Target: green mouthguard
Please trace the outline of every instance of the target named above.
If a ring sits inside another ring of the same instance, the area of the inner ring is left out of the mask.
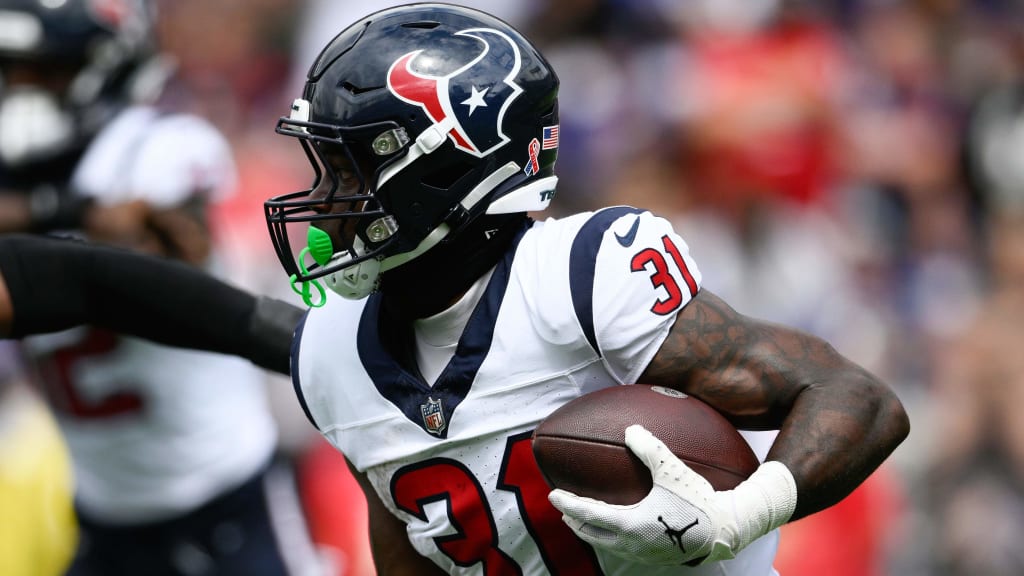
[[[328,233],[313,226],[309,226],[307,234],[307,246],[300,251],[297,263],[300,270],[303,274],[308,274],[308,270],[305,264],[305,259],[308,254],[318,265],[323,266],[327,264],[333,254],[333,247],[331,239]],[[314,307],[322,307],[326,302],[326,291],[318,280],[303,281],[300,288],[296,275],[291,275],[290,280],[291,288],[296,294],[300,295],[307,306]],[[311,287],[317,291],[318,297],[315,301]]]

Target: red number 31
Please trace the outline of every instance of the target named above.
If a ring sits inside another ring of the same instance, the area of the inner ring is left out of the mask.
[[[677,309],[683,302],[682,291],[674,276],[670,272],[664,255],[653,248],[646,248],[633,256],[631,262],[631,271],[636,272],[647,271],[647,264],[653,264],[654,270],[650,277],[652,284],[655,288],[664,288],[668,296],[657,300],[652,306],[651,311],[660,315],[666,315]],[[688,289],[690,297],[696,296],[698,288],[696,282],[687,267],[678,248],[669,236],[665,234],[662,238],[664,249],[672,259],[676,267],[682,275]]]
[[[517,576],[522,574],[522,568],[499,547],[498,531],[484,490],[470,470],[458,461],[438,458],[405,467],[396,472],[392,481],[392,495],[397,507],[423,520],[428,520],[423,506],[431,502],[446,500],[451,524],[459,529],[459,533],[434,539],[438,548],[460,566],[469,566],[481,562],[485,576]],[[561,514],[546,500],[549,489],[534,460],[529,432],[508,438],[497,486],[499,490],[514,493],[526,529],[538,546],[543,561],[551,573],[570,576],[593,576],[602,574],[592,549],[577,537],[561,520]]]

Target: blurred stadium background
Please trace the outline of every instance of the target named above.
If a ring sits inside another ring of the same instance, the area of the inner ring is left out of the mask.
[[[705,284],[747,314],[791,324],[826,338],[896,387],[912,418],[912,436],[870,480],[838,507],[785,527],[777,567],[782,575],[1024,575],[1024,467],[1024,338],[1024,2],[1009,0],[479,0],[463,2],[503,16],[536,41],[562,78],[560,185],[552,216],[619,203],[648,208],[674,220],[704,273]],[[273,194],[306,186],[309,167],[295,143],[273,133],[275,122],[299,93],[306,69],[322,46],[353,19],[395,2],[349,0],[160,0],[159,24],[168,50],[178,58],[189,103],[230,137],[240,170],[238,194],[215,210],[215,228],[238,283],[260,292],[291,298],[266,234],[261,202]],[[320,449],[300,413],[282,409],[282,451]],[[325,520],[323,543],[344,547],[345,529]],[[278,407],[294,405],[289,385],[271,386]],[[347,574],[362,574],[359,563],[350,559]],[[312,492],[340,489],[334,484],[307,487]]]

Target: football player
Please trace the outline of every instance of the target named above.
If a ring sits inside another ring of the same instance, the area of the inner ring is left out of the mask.
[[[264,394],[265,374],[240,358],[172,348],[91,327],[23,340],[33,360],[33,370],[55,410],[74,463],[75,503],[83,538],[70,574],[281,574],[312,562],[312,551],[303,529],[289,468],[275,465],[277,431]],[[4,81],[0,113],[0,156],[5,186],[28,191],[32,229],[78,227],[88,219],[89,207],[143,206],[142,215],[130,214],[123,226],[111,226],[103,236],[85,226],[89,238],[180,260],[211,270],[216,253],[205,218],[205,207],[231,190],[235,176],[231,149],[222,135],[205,120],[168,106],[158,95],[171,77],[167,57],[154,47],[153,11],[149,1],[7,0],[0,9],[0,60]],[[280,531],[284,519],[299,530]]]
[[[265,369],[287,375],[293,330],[305,310],[279,300],[255,296],[224,283],[197,268],[179,262],[72,240],[39,236],[7,235],[0,237],[0,338],[16,338],[89,325],[170,345],[240,356]],[[35,399],[17,389],[0,390],[0,497],[6,516],[0,527],[0,574],[64,574],[76,543],[75,521],[70,502],[71,478],[66,450],[47,411],[37,409]]]
[[[379,574],[772,574],[779,526],[823,509],[841,500],[880,464],[910,431],[907,415],[889,387],[812,335],[742,316],[706,288],[685,243],[664,218],[626,205],[537,222],[529,215],[547,207],[556,190],[555,161],[560,143],[556,74],[532,44],[508,24],[481,12],[444,4],[416,4],[378,11],[339,33],[312,64],[303,93],[276,130],[299,141],[314,169],[311,188],[271,198],[264,204],[271,236],[290,281],[312,307],[297,331],[291,369],[299,399],[313,425],[349,460],[369,500],[372,545]],[[531,455],[530,432],[552,410],[589,391],[640,382],[671,387],[709,402],[740,429],[780,430],[760,469],[732,491],[716,492],[640,426],[627,429],[625,442],[651,469],[655,487],[641,503],[623,508],[548,489]],[[291,249],[294,236],[306,234],[306,246],[296,255]]]
[[[141,228],[145,208],[139,203],[99,206],[86,197],[67,193],[67,183],[86,143],[120,105],[125,80],[137,63],[143,41],[136,23],[126,23],[120,35],[75,15],[81,4],[70,10],[46,10],[46,3],[11,0],[0,5],[0,123],[0,232],[27,230],[38,232],[80,227],[101,235],[112,229]],[[53,418],[36,394],[28,393],[16,343],[4,343],[0,345],[0,420],[4,420],[1,442],[12,448],[0,453],[0,499],[4,500],[5,530],[0,530],[0,572],[15,574],[62,574],[78,543],[77,527],[71,504],[71,461]],[[44,27],[39,12],[53,16]],[[82,50],[85,45],[94,43],[97,50]]]

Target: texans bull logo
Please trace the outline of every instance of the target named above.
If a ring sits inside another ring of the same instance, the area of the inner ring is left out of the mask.
[[[522,62],[518,46],[505,33],[489,28],[475,28],[456,33],[456,35],[472,37],[482,44],[482,52],[471,61],[453,72],[444,76],[431,76],[414,71],[413,64],[422,50],[411,51],[397,59],[388,70],[388,88],[397,98],[423,109],[433,123],[449,127],[448,134],[457,148],[478,157],[483,157],[510,141],[501,128],[504,115],[509,106],[523,90],[514,80],[519,72]]]

